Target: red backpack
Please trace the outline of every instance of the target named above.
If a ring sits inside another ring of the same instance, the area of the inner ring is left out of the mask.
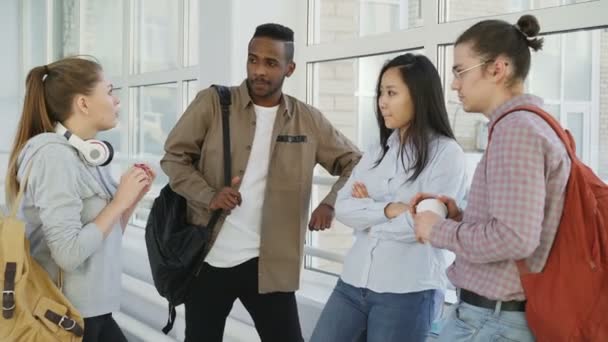
[[[575,155],[575,144],[571,135],[549,114],[536,106],[521,106],[511,110],[500,119],[515,111],[527,111],[537,114],[549,124],[564,143],[571,160],[571,169],[565,195],[564,209],[557,233],[544,269],[539,273],[530,273],[523,260],[517,262],[523,288],[527,298],[526,315],[529,327],[539,342],[584,341],[602,342],[608,340],[608,186],[599,179],[590,168],[583,164]]]

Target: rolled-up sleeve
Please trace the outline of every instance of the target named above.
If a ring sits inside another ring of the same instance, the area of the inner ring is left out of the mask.
[[[343,188],[350,176],[352,171],[355,167],[361,158],[361,154],[357,147],[347,138],[341,133],[319,112],[314,112],[315,117],[317,124],[317,136],[319,140],[316,153],[316,161],[320,164],[332,175],[339,176],[339,179],[335,182],[327,196],[320,202],[334,207],[336,200],[338,191]]]
[[[492,143],[486,153],[488,194],[489,192],[488,212],[492,215],[491,219],[484,222],[456,222],[448,219],[434,228],[431,237],[432,244],[437,247],[449,249],[471,263],[488,263],[506,260],[518,260],[530,256],[540,243],[546,194],[545,163],[544,157],[546,153],[543,146],[547,143],[528,126],[520,124],[513,119],[508,132],[497,127],[492,138]]]

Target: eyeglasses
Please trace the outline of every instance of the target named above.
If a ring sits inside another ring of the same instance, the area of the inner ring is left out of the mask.
[[[462,79],[462,75],[466,73],[467,72],[486,64],[492,61],[493,60],[487,60],[480,63],[465,69],[460,71],[456,71],[454,68],[452,71],[454,78],[455,79],[461,80]]]

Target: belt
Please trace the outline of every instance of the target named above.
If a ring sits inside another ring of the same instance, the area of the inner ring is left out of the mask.
[[[485,297],[464,289],[460,289],[460,299],[464,302],[473,306],[495,310],[500,302],[500,311],[510,311],[525,312],[526,301],[518,301],[514,300],[510,301],[498,301],[489,299]]]

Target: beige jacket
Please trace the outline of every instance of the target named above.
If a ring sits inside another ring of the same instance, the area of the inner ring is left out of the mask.
[[[336,130],[318,110],[288,95],[284,95],[279,106],[271,140],[270,162],[264,199],[259,260],[259,293],[296,291],[298,288],[314,168],[319,163],[331,174],[340,177],[322,202],[334,206],[338,189],[343,186],[361,156],[359,151],[346,137]],[[171,131],[165,145],[166,154],[161,162],[162,169],[169,177],[172,188],[188,200],[188,218],[191,223],[204,226],[212,216],[208,206],[216,191],[223,186],[223,167],[221,110],[218,97],[214,89],[208,88],[200,92]],[[254,136],[256,116],[246,83],[242,82],[241,86],[231,88],[232,96],[230,123],[232,176],[243,176],[246,169]],[[217,237],[224,221],[223,217],[214,229],[213,240]]]

